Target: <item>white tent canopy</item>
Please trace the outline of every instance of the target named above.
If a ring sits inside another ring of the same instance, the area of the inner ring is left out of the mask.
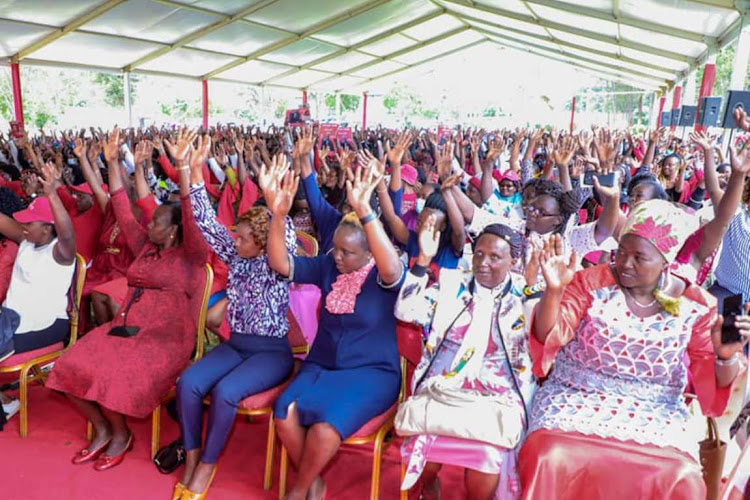
[[[127,72],[168,75],[251,84],[334,91],[367,91],[371,83],[478,45],[492,43],[540,55],[646,90],[668,90],[686,78],[689,72],[703,64],[709,56],[734,39],[741,29],[748,1],[723,0],[217,0],[0,0],[0,58],[7,62],[48,63]]]

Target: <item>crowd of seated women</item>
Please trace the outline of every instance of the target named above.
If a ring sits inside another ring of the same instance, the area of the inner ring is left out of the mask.
[[[93,428],[93,438],[70,459],[103,472],[120,464],[134,444],[128,419],[147,417],[174,386],[186,461],[175,483],[173,499],[205,498],[243,399],[286,383],[273,408],[276,430],[297,474],[287,499],[325,498],[324,470],[344,441],[374,417],[396,407],[403,376],[408,394],[394,416],[404,469],[402,490],[420,491],[423,499],[440,499],[442,465],[463,467],[466,499],[635,498],[703,499],[706,489],[697,458],[697,444],[704,436],[687,433],[691,411],[718,417],[726,412],[733,388],[745,380],[750,323],[750,139],[730,147],[728,163],[714,137],[698,132],[683,141],[661,128],[639,136],[598,128],[573,134],[550,129],[486,131],[455,128],[449,138],[424,130],[355,129],[354,147],[318,140],[316,128],[219,126],[197,131],[170,128],[87,130],[0,138],[0,290],[4,315],[18,318],[0,331],[0,362],[65,341],[77,253],[88,267],[81,303],[82,335],[55,363],[44,385],[65,395]],[[304,304],[318,325],[307,356],[296,366],[289,340],[290,295],[302,283],[320,290],[320,303]],[[205,325],[219,337],[218,345],[192,363],[208,264],[214,269]],[[724,298],[740,294],[748,306],[725,323],[720,313]],[[318,240],[319,255],[307,255],[297,243],[300,231]],[[19,407],[10,394],[0,393],[6,419]],[[739,127],[750,133],[750,120],[741,109],[734,115]],[[747,408],[734,427],[749,427]],[[736,339],[722,339],[722,329],[736,331]],[[686,392],[698,396],[692,410]]]

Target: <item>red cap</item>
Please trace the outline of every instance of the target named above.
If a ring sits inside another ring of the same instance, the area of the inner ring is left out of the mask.
[[[54,218],[50,204],[47,197],[38,197],[25,209],[14,213],[13,216],[16,221],[20,223],[42,222],[45,223],[54,224]]]
[[[479,178],[475,177],[471,177],[469,181],[469,184],[478,190],[481,190],[481,182]]]
[[[408,164],[402,164],[401,167],[401,177],[402,181],[410,185],[415,185],[418,178],[418,173],[416,169],[412,166]]]
[[[493,178],[498,182],[498,184],[504,180],[509,180],[513,182],[521,181],[515,171],[509,169],[503,173],[498,170],[494,170],[492,174]]]

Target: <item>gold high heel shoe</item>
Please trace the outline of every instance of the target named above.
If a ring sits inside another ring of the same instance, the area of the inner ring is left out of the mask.
[[[180,500],[184,491],[186,490],[186,486],[180,482],[179,482],[175,484],[173,493],[172,500]]]
[[[181,500],[202,500],[206,498],[207,492],[210,487],[215,476],[217,471],[217,466],[215,465],[204,491],[200,493],[190,491],[186,486],[180,499]]]

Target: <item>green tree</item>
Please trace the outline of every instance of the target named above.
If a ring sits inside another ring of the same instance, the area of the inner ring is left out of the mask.
[[[118,74],[98,72],[93,74],[93,81],[98,84],[103,88],[105,97],[105,102],[112,107],[121,107],[125,105],[124,82],[124,75]],[[136,95],[136,89],[138,82],[138,74],[130,74],[130,98],[132,103]]]
[[[358,109],[360,104],[360,96],[347,94],[340,94],[340,99],[342,111],[354,111]],[[325,104],[328,109],[332,112],[336,112],[336,99],[335,94],[327,94],[325,97]]]

